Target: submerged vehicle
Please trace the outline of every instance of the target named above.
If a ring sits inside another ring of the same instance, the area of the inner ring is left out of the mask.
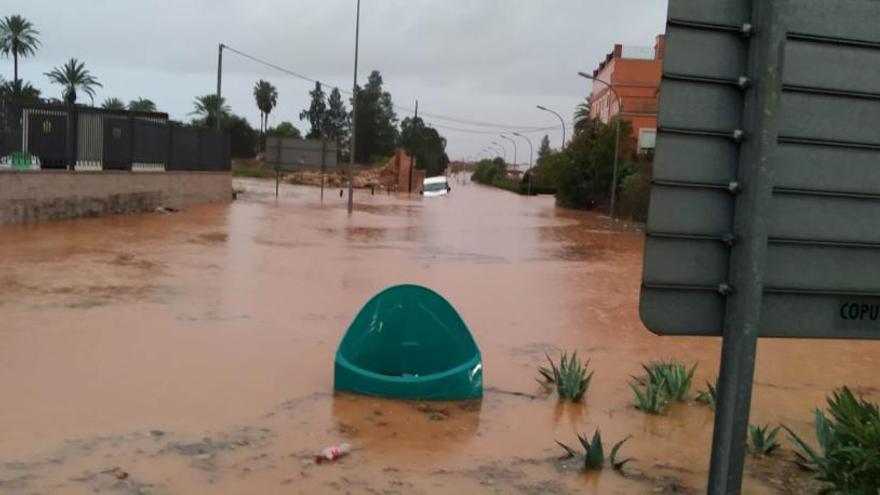
[[[372,396],[427,400],[452,400],[482,397],[482,368],[481,353],[469,330],[454,308],[440,295],[425,287],[414,285],[398,285],[383,290],[368,301],[352,322],[340,343],[335,360],[335,389]]]
[[[443,176],[439,176],[435,177],[428,177],[423,180],[423,186],[421,192],[422,195],[427,197],[444,196],[448,194],[451,190],[451,188],[448,183],[447,177]]]

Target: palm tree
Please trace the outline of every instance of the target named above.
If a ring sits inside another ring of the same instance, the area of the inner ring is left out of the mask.
[[[588,97],[585,101],[577,105],[574,114],[574,133],[577,134],[586,128],[591,120],[591,105],[590,98]]]
[[[214,93],[209,94],[197,97],[194,102],[194,111],[189,115],[197,115],[203,119],[203,124],[207,127],[214,127],[217,116],[223,117],[231,112],[230,107],[225,102],[225,98],[219,97]]]
[[[148,99],[139,97],[135,100],[133,100],[129,103],[128,108],[130,111],[145,112],[156,112],[157,108],[154,102]]]
[[[277,105],[277,101],[278,93],[276,88],[270,83],[260,79],[255,85],[253,90],[253,94],[261,114],[260,130],[262,139],[261,140],[263,151],[265,151],[265,135],[268,125],[268,117],[273,108]]]
[[[72,57],[64,66],[55,68],[50,72],[46,73],[51,82],[57,84],[64,86],[63,97],[68,104],[73,104],[76,102],[78,89],[90,96],[93,100],[95,92],[95,87],[103,87],[96,78],[84,67],[84,63]]]
[[[102,108],[108,110],[125,110],[125,105],[123,101],[118,98],[112,97],[106,99],[102,104]]]
[[[7,56],[12,55],[14,60],[14,77],[13,82],[18,82],[18,61],[19,57],[26,57],[34,54],[40,43],[37,37],[39,32],[35,30],[32,23],[28,21],[20,15],[12,15],[4,18],[0,23],[0,53]]]

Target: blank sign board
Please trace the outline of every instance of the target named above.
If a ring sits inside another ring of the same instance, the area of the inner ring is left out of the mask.
[[[337,163],[338,148],[336,142],[317,139],[305,139],[286,137],[266,137],[266,145],[265,160],[268,165],[276,166],[283,170],[291,171],[314,170],[335,170]]]
[[[880,2],[873,0],[767,0],[775,2],[784,34],[778,71],[778,111],[773,117],[772,149],[764,166],[771,170],[772,198],[768,207],[755,213],[755,221],[766,222],[768,234],[763,277],[760,335],[765,337],[880,338]],[[756,33],[750,32],[749,3],[741,0],[670,0],[663,79],[661,84],[659,123],[647,234],[640,311],[647,328],[664,335],[722,335],[728,297],[737,290],[731,281],[731,260],[743,238],[737,230],[736,203],[741,188],[753,186],[756,178],[744,176],[742,143],[755,138],[744,119],[746,98],[756,75],[748,73],[749,46]]]

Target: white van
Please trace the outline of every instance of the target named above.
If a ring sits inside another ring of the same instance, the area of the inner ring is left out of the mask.
[[[427,197],[445,196],[451,191],[450,187],[445,176],[439,176],[435,177],[424,178],[421,194]]]

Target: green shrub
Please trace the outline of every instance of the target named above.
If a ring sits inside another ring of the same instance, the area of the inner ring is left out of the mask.
[[[626,176],[620,181],[620,207],[618,211],[621,216],[640,222],[646,222],[647,220],[649,206],[651,177],[649,173],[639,171]]]
[[[583,468],[587,470],[602,469],[605,465],[606,459],[600,432],[598,427],[593,436],[591,441],[588,441],[586,436],[579,434],[578,437],[579,442],[584,450],[584,463]],[[632,460],[630,457],[622,460],[617,459],[620,447],[632,436],[628,436],[612,446],[611,452],[608,457],[608,462],[614,470],[621,470],[625,464]],[[578,453],[574,449],[563,443],[556,441],[559,446],[563,448],[566,453],[565,458],[572,458],[577,457]]]
[[[828,398],[828,415],[817,409],[815,413],[815,432],[819,449],[813,449],[787,426],[782,425],[798,448],[797,454],[803,467],[816,471],[818,479],[828,484],[822,493],[865,494],[877,495],[880,484],[880,412],[877,405],[860,398],[856,398],[849,388],[845,387],[833,392],[833,396]]]
[[[769,425],[765,425],[761,427],[754,425],[749,425],[749,447],[752,452],[757,454],[770,455],[781,446],[775,439],[780,429],[779,426],[769,431]]]
[[[232,166],[232,175],[236,177],[255,178],[270,178],[274,179],[276,176],[276,172],[273,168],[262,165],[252,166],[236,164]]]
[[[589,386],[594,372],[589,370],[589,360],[582,364],[575,351],[569,358],[568,353],[562,352],[558,367],[550,357],[546,355],[550,367],[538,367],[539,376],[538,380],[547,390],[551,390],[555,386],[559,400],[581,401]]]

